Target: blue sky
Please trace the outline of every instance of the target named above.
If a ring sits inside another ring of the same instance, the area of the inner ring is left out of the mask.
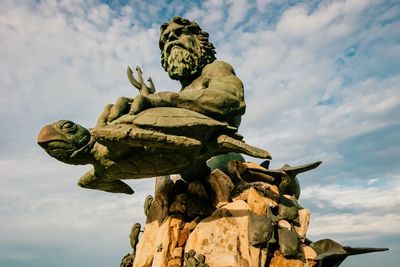
[[[136,192],[133,196],[115,195],[78,188],[76,182],[90,166],[67,166],[47,156],[34,141],[41,126],[56,120],[68,118],[88,127],[93,126],[104,106],[122,96],[134,97],[137,93],[126,79],[126,65],[140,65],[146,76],[151,75],[158,91],[178,91],[180,85],[170,80],[161,67],[158,45],[159,25],[177,14],[197,21],[209,34],[217,50],[217,58],[229,62],[244,83],[247,108],[240,130],[248,143],[267,149],[273,156],[272,167],[279,167],[286,162],[293,165],[322,160],[323,164],[317,169],[299,177],[302,187],[301,204],[311,209],[311,222],[308,236],[312,239],[332,238],[343,244],[356,246],[389,247],[389,252],[349,258],[342,266],[397,266],[400,253],[400,98],[400,2],[377,0],[303,1],[268,0],[202,1],[14,1],[2,0],[0,4],[0,128],[0,213],[0,266],[118,266],[120,260],[130,249],[128,236],[132,224],[144,221],[142,205],[144,198],[153,191],[153,179],[129,181]]]

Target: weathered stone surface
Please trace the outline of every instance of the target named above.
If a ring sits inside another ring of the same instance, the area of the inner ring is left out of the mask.
[[[278,202],[280,198],[279,192],[278,188],[274,185],[271,185],[267,183],[261,182],[256,182],[252,183],[244,183],[236,184],[232,192],[232,199],[235,200],[243,200],[247,201],[248,197],[248,190],[252,188],[254,189],[260,194],[264,197],[272,201],[269,206],[273,207],[278,205]]]
[[[187,201],[187,207],[186,212],[187,216],[191,218],[195,218],[199,216],[203,217],[207,217],[208,216],[215,210],[211,205],[210,201],[190,196]]]
[[[256,163],[252,162],[244,162],[244,165],[248,168],[254,169],[258,169],[264,171],[268,170],[267,169]]]
[[[244,265],[247,266],[265,266],[265,264],[267,260],[267,253],[266,249],[257,248],[252,246],[249,247],[249,248],[251,259],[251,261],[249,265]],[[239,265],[240,267],[243,265]]]
[[[179,232],[183,227],[184,222],[183,222],[182,218],[178,217],[171,216],[166,219],[162,224],[159,229],[155,237],[155,242],[156,248],[154,253],[154,257],[152,265],[154,267],[158,267],[165,266],[165,263],[167,263],[174,258],[173,256],[177,247],[177,243]]]
[[[183,247],[176,247],[171,254],[171,257],[174,258],[182,258],[183,256]]]
[[[160,177],[156,177],[155,192],[154,199],[156,199],[160,204],[164,206],[168,206],[170,204],[171,200],[173,187],[175,182],[171,180],[169,176],[158,176]]]
[[[186,223],[184,226],[184,228],[180,232],[178,236],[177,245],[179,247],[183,247],[185,245],[191,231],[190,227],[190,223]]]
[[[300,249],[304,258],[304,259],[309,260],[316,260],[317,254],[312,248],[306,245],[302,244],[300,245]]]
[[[267,207],[273,207],[277,205],[277,204],[278,203],[273,200],[263,196],[255,189],[251,187],[248,191],[247,196],[247,202],[249,206],[250,210],[259,215],[265,215],[267,212]]]
[[[182,262],[181,258],[176,258],[169,260],[167,266],[168,267],[180,267],[182,266]]]
[[[290,230],[292,229],[292,227],[290,223],[288,221],[284,220],[280,220],[278,223],[278,225],[280,228],[284,228]]]
[[[230,201],[230,194],[233,188],[234,188],[234,184],[232,183],[231,178],[220,170],[219,169],[215,169],[206,179],[206,181],[211,188],[212,192],[214,193],[213,200],[214,207],[220,207],[226,204]]]
[[[272,258],[270,263],[269,267],[313,267],[315,263],[311,261],[305,262],[302,261],[304,260],[294,259],[287,259],[284,257],[277,251]]]
[[[206,256],[206,263],[210,266],[244,266],[245,262],[250,263],[251,261],[249,250],[248,236],[247,232],[248,222],[248,215],[249,211],[246,203],[240,200],[227,204],[222,208],[217,210],[209,217],[201,221],[190,235],[185,246],[185,252],[191,249],[195,250],[198,254],[202,254]]]
[[[234,201],[241,200],[242,200],[247,202],[249,189],[247,189],[245,190],[238,195],[231,199]]]
[[[273,192],[277,194],[279,194],[280,193],[278,187],[275,185],[273,185],[265,184],[266,188],[267,187]]]
[[[163,222],[167,215],[168,211],[168,207],[161,205],[156,199],[151,206],[148,213],[147,222],[144,228],[144,233],[142,234],[136,247],[137,252],[135,258],[133,266],[136,267],[146,267],[152,265],[154,255],[157,249],[157,241],[156,237]]]
[[[304,239],[308,230],[310,219],[310,210],[308,209],[303,209],[299,210],[299,226],[296,226],[295,224],[294,228],[297,233],[300,237],[300,238]]]
[[[208,200],[209,198],[208,194],[205,187],[200,181],[196,180],[191,182],[190,182],[188,186],[188,191],[190,195],[190,196],[202,199]]]
[[[187,205],[187,201],[188,197],[187,194],[179,194],[175,196],[169,208],[169,213],[172,214],[184,214],[186,213]]]

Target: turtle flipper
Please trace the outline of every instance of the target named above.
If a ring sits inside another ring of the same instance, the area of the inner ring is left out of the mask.
[[[197,148],[202,145],[200,141],[189,137],[167,134],[160,132],[138,128],[130,124],[120,124],[118,125],[108,125],[101,127],[94,128],[91,132],[96,141],[110,148],[120,145],[127,147],[141,147],[164,148],[179,150],[190,148]]]
[[[81,177],[78,182],[79,186],[84,188],[100,190],[113,193],[118,193],[133,194],[134,192],[128,185],[120,180],[105,180],[99,177],[94,174],[94,170],[92,169]]]
[[[271,159],[271,155],[266,151],[262,149],[249,145],[240,140],[235,139],[227,135],[220,135],[217,139],[217,143],[220,147],[230,149],[231,151],[241,153],[258,158],[267,159]]]

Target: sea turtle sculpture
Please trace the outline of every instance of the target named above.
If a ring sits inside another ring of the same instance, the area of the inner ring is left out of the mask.
[[[162,107],[148,109],[136,115],[123,115],[118,119],[106,125],[99,125],[89,130],[71,121],[61,120],[42,128],[37,139],[39,145],[44,148],[49,155],[65,163],[76,165],[91,164],[95,167],[88,172],[77,183],[82,187],[116,193],[123,193],[132,194],[133,190],[120,180],[152,177],[179,173],[186,180],[201,178],[209,172],[206,161],[216,155],[231,152],[243,153],[258,158],[271,158],[268,152],[244,143],[236,128],[193,111],[179,108]]]

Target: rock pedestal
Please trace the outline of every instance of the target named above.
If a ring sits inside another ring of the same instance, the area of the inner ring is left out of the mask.
[[[213,170],[210,175],[203,180],[196,180],[188,183],[180,179],[171,179],[167,177],[161,177],[157,179],[154,199],[150,198],[151,202],[146,201],[147,221],[137,246],[133,264],[134,267],[161,266],[261,266],[315,266],[317,255],[313,249],[305,244],[305,238],[310,218],[310,211],[301,207],[294,196],[281,194],[277,182],[272,182],[274,178],[264,173],[266,169],[259,165],[252,163],[247,165],[239,162],[230,165],[229,173],[225,173],[218,169]]]

